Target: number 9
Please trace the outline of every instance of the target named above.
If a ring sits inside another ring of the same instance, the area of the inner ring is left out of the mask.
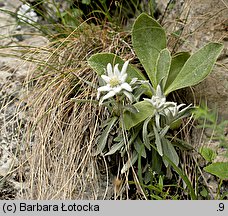
[[[223,211],[224,209],[224,203],[219,203],[219,211]]]

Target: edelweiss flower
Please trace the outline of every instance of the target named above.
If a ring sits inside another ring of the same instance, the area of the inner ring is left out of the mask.
[[[185,109],[179,110],[179,109],[184,106],[186,105],[184,104],[177,105],[177,103],[173,103],[175,104],[172,106],[166,107],[163,111],[164,114],[169,120],[174,119],[177,115],[181,114],[191,106],[191,104],[184,108]]]
[[[144,100],[145,100],[151,103],[156,110],[157,112],[162,111],[165,107],[176,104],[172,102],[166,102],[166,98],[163,93],[161,89],[160,85],[158,85],[156,91],[155,95],[153,95],[151,99],[144,98]]]
[[[17,13],[18,19],[22,22],[26,22],[32,24],[30,23],[36,22],[38,21],[38,17],[34,10],[27,4],[22,4]]]
[[[107,66],[107,75],[101,75],[102,79],[106,82],[106,85],[104,86],[99,87],[98,90],[97,98],[99,99],[100,97],[100,93],[103,92],[109,92],[101,98],[99,104],[101,105],[103,101],[114,96],[115,95],[121,93],[119,92],[123,92],[131,101],[131,94],[128,92],[132,92],[132,89],[130,85],[126,82],[127,74],[126,72],[129,61],[126,61],[123,66],[121,72],[120,72],[118,68],[119,64],[116,64],[114,67],[114,71],[110,63]]]
[[[144,99],[152,104],[156,111],[155,114],[155,124],[158,129],[160,129],[160,115],[164,116],[166,119],[166,123],[170,124],[177,119],[184,115],[184,111],[186,111],[191,105],[191,104],[183,109],[181,110],[179,109],[185,105],[185,104],[176,105],[178,104],[174,102],[166,102],[166,98],[163,93],[161,89],[160,85],[158,85],[155,93],[154,89],[153,88],[154,94],[151,99],[144,98]]]

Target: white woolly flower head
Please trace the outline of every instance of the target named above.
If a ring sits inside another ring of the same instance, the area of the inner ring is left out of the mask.
[[[164,108],[173,104],[173,102],[166,102],[166,98],[163,93],[160,85],[158,85],[156,89],[156,91],[154,95],[153,95],[151,99],[144,98],[144,100],[145,100],[151,103],[156,110],[158,112],[159,112],[164,109]]]
[[[186,111],[191,105],[191,104],[184,108],[185,109],[180,110],[181,107],[185,106],[185,104],[181,104],[177,105],[177,103],[175,103],[171,106],[166,107],[163,111],[163,115],[167,117],[170,120],[175,118],[179,115],[184,113],[184,111]]]
[[[158,85],[156,91],[154,89],[154,94],[151,99],[144,98],[144,100],[150,102],[156,111],[155,116],[155,120],[157,128],[160,128],[160,115],[164,116],[167,120],[167,122],[171,122],[177,118],[181,117],[184,113],[191,105],[191,104],[185,108],[181,110],[179,109],[185,105],[185,104],[176,105],[178,104],[174,102],[168,102],[167,103],[166,98],[163,93],[160,85]]]
[[[114,96],[122,92],[123,93],[131,100],[132,98],[130,92],[132,92],[132,88],[126,81],[127,77],[127,73],[126,73],[129,62],[130,61],[126,61],[123,65],[121,72],[119,69],[119,64],[115,64],[114,69],[110,63],[108,63],[106,73],[106,75],[101,75],[101,77],[106,83],[106,85],[99,87],[98,90],[97,98],[99,99],[100,97],[100,93],[103,92],[107,92],[100,100],[99,104],[102,104],[104,100],[105,100]]]

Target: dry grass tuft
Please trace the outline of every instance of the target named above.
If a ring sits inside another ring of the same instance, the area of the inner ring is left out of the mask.
[[[34,55],[29,57],[31,61],[39,62],[36,70],[29,79],[28,85],[31,90],[26,101],[27,105],[25,109],[29,110],[24,143],[26,143],[26,153],[21,156],[21,164],[25,164],[21,170],[21,176],[28,169],[27,180],[28,184],[26,190],[21,196],[26,199],[104,199],[107,192],[107,188],[101,188],[100,173],[98,170],[97,159],[93,155],[95,148],[96,138],[99,133],[99,126],[103,119],[106,110],[101,110],[94,101],[96,97],[96,89],[95,89],[97,77],[94,71],[89,68],[86,61],[91,54],[102,51],[115,53],[122,56],[129,52],[129,46],[125,39],[128,38],[128,33],[117,33],[107,26],[102,28],[89,25],[84,23],[73,32],[72,31],[66,39],[60,39],[56,42],[50,43],[49,47],[45,49],[45,55],[41,50],[40,55],[45,56],[46,60],[35,59],[38,55],[36,50]],[[106,176],[108,176],[108,168],[106,167]]]

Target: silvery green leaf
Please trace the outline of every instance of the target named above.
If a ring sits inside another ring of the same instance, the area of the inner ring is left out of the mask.
[[[131,105],[125,105],[127,106],[123,106],[123,109],[135,114],[139,112],[137,108],[135,106]]]
[[[170,125],[167,125],[163,128],[162,129],[159,133],[160,135],[160,137],[164,137],[168,131],[170,127],[168,126]]]
[[[114,144],[111,148],[109,152],[104,155],[106,156],[111,155],[115,153],[116,153],[116,151],[120,150],[123,145],[124,147],[124,142],[121,142]]]
[[[125,128],[128,130],[140,123],[144,121],[147,117],[151,116],[151,117],[155,114],[155,110],[154,108],[149,102],[145,101],[141,101],[133,105],[139,112],[135,113],[132,113],[128,111],[125,111],[123,115],[124,125],[125,123]]]
[[[179,52],[181,53],[176,53],[173,58],[172,57],[171,64],[169,74],[166,82],[165,89],[166,90],[169,85],[170,87],[170,85],[174,80],[179,73],[185,63],[190,56],[191,55],[187,52]]]
[[[103,132],[102,133],[100,137],[98,139],[97,150],[95,154],[96,155],[101,154],[103,151],[106,145],[108,136],[112,128],[116,121],[117,121],[118,117],[114,116],[114,118],[113,116]]]
[[[158,22],[151,17],[145,13],[141,13],[143,14],[139,15],[137,19],[136,19],[132,29],[132,39],[133,47],[148,76],[153,86],[156,86],[156,77],[155,73],[156,69],[156,62],[159,54],[162,49],[166,48],[166,35],[164,30]]]
[[[137,137],[134,143],[135,150],[136,150],[138,154],[145,158],[146,158],[146,154],[145,147],[140,138],[138,137]]]
[[[166,48],[162,50],[161,50],[158,56],[156,63],[156,85],[153,87],[157,87],[158,83],[159,84],[164,88],[166,84],[166,83],[169,73],[171,62],[171,56],[170,51]]]
[[[124,64],[124,60],[123,60],[118,56],[114,54],[110,53],[99,53],[91,56],[88,60],[88,62],[91,68],[100,76],[105,73],[105,69],[106,69],[108,63],[110,63],[113,65],[119,64],[119,67],[122,68]],[[127,72],[128,76],[126,81],[130,83],[133,78],[137,78],[141,80],[145,80],[145,78],[139,69],[138,69],[132,65],[129,64],[127,70]]]
[[[144,86],[143,85],[145,84],[141,85],[138,89],[138,86],[134,91],[134,96],[136,101],[138,102],[141,96],[148,91],[148,88]]]
[[[143,125],[143,129],[142,133],[144,145],[148,148],[147,149],[151,150],[150,141],[148,135],[148,130],[147,129],[149,121],[150,123],[151,117],[149,117],[144,121]]]
[[[189,57],[185,63],[182,68],[176,76],[172,83],[169,85],[165,91],[165,95],[167,95],[171,92],[182,88],[195,85],[202,81],[211,71],[217,59],[223,48],[223,44],[217,43],[213,43],[211,42],[206,45],[202,48],[200,49],[190,57]]]
[[[181,139],[176,138],[175,136],[174,140],[172,136],[167,136],[167,138],[172,139],[173,139],[172,144],[177,147],[183,150],[192,150],[193,148],[193,146]]]
[[[123,137],[121,133],[120,135],[119,135],[114,138],[114,142],[118,142],[123,141]]]
[[[153,129],[155,134],[155,142],[157,149],[158,152],[160,156],[163,156],[163,151],[162,146],[161,139],[156,127],[153,125]]]
[[[162,144],[164,155],[170,159],[177,167],[179,163],[179,157],[174,147],[170,141],[163,137],[162,140]],[[166,167],[168,167],[169,163],[166,159],[163,158],[163,161]]]
[[[130,148],[132,144],[138,136],[139,133],[141,129],[141,127],[136,127],[133,129],[131,129],[130,133],[131,135],[128,142],[126,142],[128,143],[123,146],[125,147],[120,150],[121,156],[122,157],[123,157],[128,149],[126,148]],[[124,143],[124,140],[123,141]]]
[[[161,172],[162,164],[162,159],[161,157],[155,149],[152,149],[152,155],[151,168],[153,171],[154,172],[158,174]]]

